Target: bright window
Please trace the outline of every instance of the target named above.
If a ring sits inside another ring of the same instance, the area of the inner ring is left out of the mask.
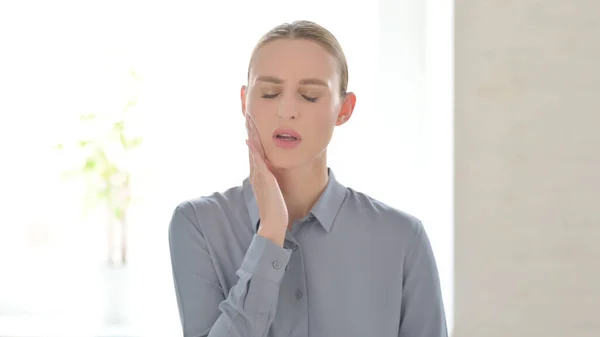
[[[240,111],[239,88],[245,82],[248,57],[257,39],[273,25],[298,19],[314,20],[334,32],[344,48],[350,65],[349,89],[359,96],[352,121],[337,130],[330,148],[330,164],[341,182],[423,219],[438,259],[449,321],[452,317],[452,170],[451,1],[373,1],[311,0],[293,2],[259,0],[219,2],[103,2],[92,5],[87,2],[38,2],[32,7],[17,1],[0,3],[0,205],[0,335],[25,336],[71,335],[76,336],[109,335],[172,336],[180,334],[167,245],[167,226],[174,207],[182,200],[219,191],[240,183],[247,173],[244,121]],[[94,114],[112,119],[137,92],[138,97],[128,127],[145,140],[126,163],[131,171],[133,200],[128,214],[129,266],[108,272],[104,266],[106,239],[106,211],[97,208],[84,213],[83,184],[77,180],[60,178],[62,172],[81,163],[81,152],[57,152],[52,146],[61,142],[74,143],[102,129],[105,124],[83,130],[78,122],[81,115]]]

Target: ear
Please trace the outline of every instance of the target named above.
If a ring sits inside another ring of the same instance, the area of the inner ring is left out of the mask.
[[[241,108],[243,116],[247,115],[246,114],[246,102],[247,88],[244,84],[241,88],[240,93],[241,104]]]
[[[345,94],[344,100],[341,105],[337,120],[335,126],[339,126],[347,122],[350,118],[353,112],[356,102],[356,95],[351,92]]]

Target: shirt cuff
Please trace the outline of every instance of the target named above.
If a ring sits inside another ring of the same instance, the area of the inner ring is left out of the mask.
[[[278,283],[281,281],[291,256],[291,250],[280,247],[272,241],[255,233],[253,239],[247,251],[241,266],[241,269],[249,273],[254,277],[258,277]]]

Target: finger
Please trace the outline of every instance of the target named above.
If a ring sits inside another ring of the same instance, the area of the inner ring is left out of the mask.
[[[251,176],[255,170],[256,164],[252,148],[251,147],[249,140],[245,140],[247,147],[248,145],[249,152],[250,170]]]
[[[247,112],[246,115],[246,126],[249,139],[255,146],[257,150],[261,157],[265,158],[265,152],[260,137],[260,131],[256,122],[251,113]]]
[[[267,169],[268,171],[268,167],[266,162],[264,158],[260,153],[256,145],[252,141],[248,140],[246,140],[246,144],[247,144],[250,150],[250,152],[253,168],[257,170],[263,170]]]
[[[254,119],[250,113],[246,113],[246,123],[249,140],[254,144],[256,144],[259,139],[259,135],[258,128]]]
[[[254,152],[251,147],[249,140],[245,140],[248,147],[249,151],[248,150],[249,164],[249,176],[250,180],[253,185],[258,182],[257,181],[257,177],[259,176],[258,171],[260,170],[257,166],[257,162],[256,164],[257,159],[255,157]]]
[[[249,113],[245,113],[245,125],[247,133],[248,138],[245,142],[248,147],[249,151],[250,176],[253,182],[255,180],[257,171],[258,170],[256,161],[257,161],[253,144],[255,143],[254,139],[256,138],[255,126],[252,122],[252,118]]]
[[[248,113],[246,113],[244,117],[245,117],[245,125],[248,137],[250,137],[251,132],[251,123],[250,118]]]
[[[253,117],[252,117],[250,113],[246,113],[245,116],[245,121],[246,129],[249,139],[253,140],[257,134],[256,127],[257,129],[256,124]]]

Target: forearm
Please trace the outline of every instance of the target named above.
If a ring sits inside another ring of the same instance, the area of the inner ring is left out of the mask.
[[[208,332],[199,336],[217,337],[266,337],[274,317],[276,310],[280,284],[290,256],[290,252],[276,245],[269,240],[259,235],[255,235],[240,268],[237,272],[238,282],[230,290],[225,300],[218,305],[219,310],[215,312],[218,317]],[[183,298],[183,303],[179,303],[183,310],[188,306]],[[183,333],[187,336],[198,336],[191,331]],[[206,311],[197,314],[206,316]],[[188,317],[193,316],[188,313]]]
[[[210,254],[207,241],[201,230],[201,226],[196,221],[196,216],[190,203],[185,202],[176,208],[169,227],[169,243],[176,296],[184,337],[210,337],[243,337],[266,336],[275,313],[280,284],[291,254],[291,252],[258,235],[254,235],[240,266],[236,273],[238,280],[229,290],[224,288],[215,269],[215,260]]]
[[[258,229],[257,234],[269,240],[274,243],[280,247],[283,247],[287,230],[287,227],[280,224],[276,224],[268,222],[261,222],[260,228]]]

